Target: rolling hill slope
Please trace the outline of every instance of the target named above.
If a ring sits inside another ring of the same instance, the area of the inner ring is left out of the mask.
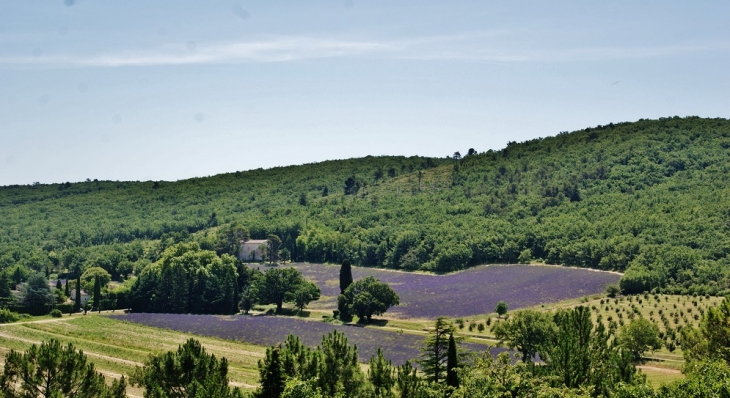
[[[728,290],[730,206],[728,185],[730,166],[730,120],[679,117],[607,125],[521,143],[511,143],[501,151],[490,151],[460,158],[373,157],[226,174],[174,182],[125,182],[91,181],[82,183],[0,187],[0,268],[8,269],[17,265],[38,269],[51,263],[61,267],[77,264],[155,261],[161,247],[177,241],[194,239],[209,247],[215,246],[215,230],[221,225],[238,222],[255,238],[277,233],[294,259],[315,262],[337,262],[346,257],[360,265],[446,272],[482,263],[507,263],[534,261],[627,272],[625,288],[641,290],[667,286],[667,290],[718,293]]]

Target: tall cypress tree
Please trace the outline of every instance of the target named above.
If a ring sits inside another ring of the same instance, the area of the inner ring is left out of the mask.
[[[81,308],[81,282],[80,275],[77,276],[77,277],[75,289],[75,295],[74,312],[79,312]]]
[[[343,294],[345,290],[353,283],[352,271],[350,261],[346,258],[341,265],[339,277],[340,281],[340,290],[341,290],[340,294]]]
[[[459,384],[458,378],[456,370],[458,367],[458,363],[456,343],[452,332],[449,337],[448,348],[447,363],[447,367],[446,384],[451,387],[458,388]]]
[[[100,280],[98,274],[95,278],[94,286],[94,290],[93,295],[94,293],[93,302],[94,307],[92,310],[100,310],[101,287],[100,282]]]
[[[67,278],[64,289],[64,294],[66,297],[70,297],[70,291],[69,282]]]
[[[20,267],[21,266],[17,266],[14,271],[13,276],[13,280],[16,286],[23,282],[23,273]]]
[[[10,284],[10,279],[6,272],[0,272],[0,306],[4,307],[6,305],[11,301],[12,295]]]

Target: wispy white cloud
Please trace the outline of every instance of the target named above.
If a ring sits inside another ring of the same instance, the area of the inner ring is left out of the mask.
[[[257,62],[281,62],[305,59],[355,56],[369,54],[394,52],[398,50],[392,43],[365,41],[353,41],[331,40],[303,37],[284,37],[260,41],[224,43],[210,45],[166,46],[153,50],[123,51],[92,55],[51,54],[37,57],[21,56],[0,56],[0,64],[26,66],[34,65],[43,66],[98,67],[176,65]]]
[[[506,32],[478,32],[456,35],[424,37],[403,40],[369,41],[324,39],[308,37],[277,37],[256,41],[231,42],[208,45],[170,45],[151,50],[109,52],[104,54],[51,54],[39,56],[0,56],[0,65],[24,67],[30,66],[61,67],[107,67],[272,62],[284,62],[308,59],[346,57],[372,57],[396,59],[431,60],[458,60],[503,63],[526,62],[570,62],[597,61],[613,59],[636,59],[674,56],[700,52],[725,51],[730,50],[730,42],[672,45],[644,47],[624,47],[524,48]]]

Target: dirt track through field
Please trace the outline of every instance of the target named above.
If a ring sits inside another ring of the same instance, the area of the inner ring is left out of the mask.
[[[639,365],[636,369],[644,370],[648,370],[654,372],[668,374],[682,374],[681,370],[675,369],[666,368],[650,366],[643,365]]]
[[[88,356],[106,360],[112,362],[118,363],[130,366],[143,366],[143,364],[139,362],[127,360],[93,352],[85,350],[82,351]],[[0,337],[12,340],[21,341],[30,344],[40,345],[42,341],[37,341],[14,336],[1,332],[0,333]]]
[[[28,323],[51,323],[68,321],[77,318],[71,317],[64,317],[62,318],[55,318],[31,321],[0,324],[0,333],[0,337],[25,343],[30,344],[40,345],[42,341],[38,341],[8,334],[2,331],[1,328],[5,326],[16,326]],[[102,359],[111,362],[134,367],[138,366],[141,367],[145,364],[138,362],[114,357],[86,350],[82,351],[89,357]],[[240,382],[229,381],[229,386],[250,389],[254,389],[259,386]],[[97,371],[110,378],[118,379],[124,375],[114,372],[97,368]],[[10,350],[1,347],[0,351],[3,355],[0,358],[0,366],[4,365],[4,354]],[[134,398],[142,398],[142,396],[127,392],[127,396]],[[250,355],[260,356],[260,353],[250,352],[244,352]],[[222,347],[215,347],[222,351]],[[110,345],[96,342],[97,344]]]

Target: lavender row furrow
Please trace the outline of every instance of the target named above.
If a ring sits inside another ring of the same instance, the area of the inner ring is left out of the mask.
[[[313,348],[321,342],[323,336],[334,330],[338,330],[346,335],[350,343],[357,345],[361,362],[366,362],[376,351],[378,347],[382,348],[386,357],[398,366],[407,360],[417,358],[424,340],[422,336],[354,326],[336,325],[322,322],[306,321],[294,318],[270,316],[225,316],[201,315],[137,313],[113,316],[114,318],[140,324],[200,335],[208,336],[266,346],[274,345],[284,341],[289,334],[298,335],[305,345]],[[465,348],[471,351],[483,351],[487,346],[475,344],[464,344]],[[503,350],[494,348],[493,354]]]
[[[403,272],[373,268],[353,267],[353,276],[356,280],[370,275],[390,285],[400,296],[401,305],[390,310],[387,315],[402,318],[435,318],[439,316],[462,317],[474,316],[492,312],[499,301],[506,301],[511,309],[523,308],[601,293],[609,284],[618,282],[619,274],[583,269],[549,266],[513,265],[493,265],[476,267],[463,271],[446,275],[439,275]],[[317,283],[325,296],[336,296],[339,292],[338,278],[339,266],[318,264],[287,264],[299,269],[307,279]],[[336,302],[330,301],[329,305],[334,306]]]

